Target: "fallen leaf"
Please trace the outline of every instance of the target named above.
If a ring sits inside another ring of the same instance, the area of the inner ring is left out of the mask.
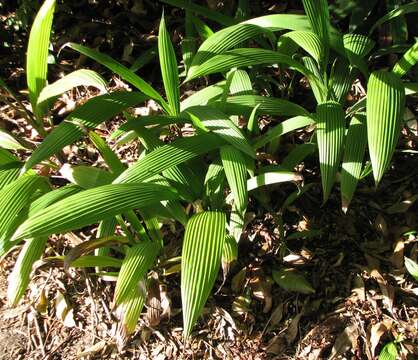
[[[358,344],[357,345],[357,340],[359,336],[359,332],[357,326],[358,325],[353,324],[353,325],[346,327],[343,332],[339,335],[335,341],[331,354],[330,359],[333,359],[345,353],[350,349],[356,349]]]
[[[386,213],[390,214],[403,213],[407,211],[414,203],[418,198],[418,195],[416,195],[409,197],[409,198],[402,201],[393,205],[386,209]]]
[[[294,269],[289,269],[283,268],[278,271],[273,271],[272,275],[275,282],[281,287],[285,290],[292,292],[298,292],[304,294],[312,294],[316,292],[302,274],[298,272]]]
[[[298,333],[299,326],[299,322],[301,318],[303,313],[301,312],[300,312],[292,319],[288,328],[286,331],[286,335],[285,335],[287,343],[290,344],[295,340]]]
[[[399,269],[403,267],[404,259],[404,243],[403,239],[399,239],[396,243],[391,258],[391,262],[393,266],[397,269]]]
[[[390,330],[392,326],[392,321],[390,320],[385,320],[383,321],[373,325],[371,328],[370,333],[370,342],[371,352],[374,357],[376,347],[379,344],[380,338]]]

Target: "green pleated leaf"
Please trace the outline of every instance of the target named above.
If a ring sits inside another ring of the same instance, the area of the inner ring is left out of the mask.
[[[247,177],[247,167],[245,158],[240,151],[232,146],[223,146],[220,150],[220,155],[226,176],[234,201],[233,207],[234,219],[230,226],[230,232],[235,238],[238,243],[243,230],[245,213],[247,208],[248,202]]]
[[[316,144],[312,143],[306,143],[304,144],[296,145],[284,159],[280,165],[281,168],[288,170],[292,170],[299,164],[308,156],[312,154],[316,149]]]
[[[29,96],[33,111],[39,119],[42,115],[42,111],[38,108],[37,103],[39,94],[46,84],[49,47],[53,18],[56,3],[55,0],[46,0],[41,7],[36,16],[30,32],[26,60],[26,75],[29,92]]]
[[[12,306],[16,305],[24,294],[30,281],[30,276],[34,262],[40,258],[46,245],[47,237],[42,237],[40,238],[33,238],[26,241],[26,242],[20,251],[12,271],[8,278],[8,284],[7,293],[8,303]]]
[[[417,63],[418,59],[418,40],[403,56],[395,65],[391,71],[401,77],[405,75],[409,70],[413,66]]]
[[[350,123],[346,137],[345,144],[344,154],[341,173],[341,198],[343,211],[346,212],[351,201],[359,180],[360,180],[362,167],[367,141],[367,136],[366,119],[364,115],[357,115],[352,118]]]
[[[250,113],[254,107],[258,105],[257,112],[260,115],[285,116],[299,116],[297,115],[305,116],[309,115],[309,112],[301,106],[289,101],[282,99],[271,97],[256,95],[239,95],[235,96],[227,97],[227,104],[223,105],[230,114],[231,110],[237,114]],[[218,103],[214,103],[215,107]]]
[[[230,85],[230,93],[233,95],[252,95],[253,92],[251,80],[247,72],[246,71],[237,69],[236,71],[235,69]]]
[[[191,217],[186,226],[183,244],[181,263],[181,292],[183,307],[184,337],[188,338],[196,321],[199,316],[200,316],[217,277],[221,263],[222,252],[225,240],[225,235],[226,218],[224,213],[220,212],[202,212]]]
[[[79,192],[83,189],[77,185],[69,184],[71,185],[66,185],[56,189],[48,192],[38,198],[34,201],[30,203],[28,212],[28,216],[31,216],[50,205],[51,205],[60,200],[67,197]]]
[[[311,30],[310,24],[308,19],[306,15],[292,14],[273,14],[250,19],[243,23],[253,24],[258,26],[263,27],[272,31],[289,30]]]
[[[139,282],[153,265],[160,250],[160,246],[157,242],[143,241],[129,248],[124,259],[121,267],[116,285],[114,297],[115,304],[119,305],[122,303],[130,292]]]
[[[23,219],[19,219],[18,216],[22,209],[28,204],[36,189],[37,189],[41,186],[41,182],[45,181],[44,178],[34,175],[26,175],[21,177],[4,187],[0,192],[0,257],[4,255],[9,250],[12,245],[10,241],[10,238],[17,225],[16,221],[22,221]]]
[[[375,42],[370,38],[366,36],[359,34],[345,34],[343,37],[343,41],[346,52],[347,52],[348,58],[351,62],[350,57],[353,53],[354,54],[362,58],[369,54],[369,53],[373,48],[375,46]]]
[[[405,266],[410,275],[417,281],[418,281],[418,264],[411,259],[406,257],[404,258],[405,262]]]
[[[184,77],[186,73],[187,73],[191,65],[194,55],[196,51],[196,40],[195,38],[191,38],[185,37],[181,42],[182,57],[184,66],[184,70],[185,72],[183,75]]]
[[[223,208],[225,203],[224,191],[225,177],[225,173],[220,161],[216,161],[209,165],[205,178],[204,183],[204,200],[208,203],[211,210],[219,210]]]
[[[340,104],[331,101],[317,105],[317,130],[316,130],[318,145],[321,177],[323,192],[323,202],[325,203],[328,199],[339,167],[344,139],[345,131],[345,114]]]
[[[381,351],[378,358],[380,360],[394,360],[398,359],[398,350],[396,345],[394,342],[390,342],[386,344]]]
[[[200,76],[208,75],[229,70],[234,67],[244,67],[253,65],[270,64],[284,64],[306,76],[310,82],[316,84],[320,89],[325,88],[314,75],[304,66],[297,61],[286,55],[284,55],[274,51],[255,48],[243,48],[226,51],[222,54],[213,56],[202,64],[194,68],[192,73],[189,72],[188,76],[185,81],[189,81]]]
[[[98,96],[91,99],[81,106],[76,109],[46,137],[25,163],[25,169],[30,169],[35,165],[61,150],[65,146],[75,142],[83,136],[86,129],[94,128],[103,122],[115,116],[119,113],[128,108],[144,101],[146,97],[140,93],[136,92],[117,92]]]
[[[290,119],[286,120],[270,129],[264,134],[255,139],[254,140],[252,145],[254,149],[260,148],[278,137],[297,129],[311,125],[315,123],[311,117],[303,116],[297,116]]]
[[[398,76],[390,72],[376,71],[370,75],[367,88],[367,106],[366,110],[367,116],[367,128],[369,151],[372,164],[374,177],[377,185],[382,178],[384,173],[388,168],[398,140],[401,131],[405,102],[405,92],[403,84]]]
[[[185,138],[181,138],[170,143],[159,147],[152,151],[143,158],[139,160],[129,168],[122,173],[113,183],[121,183],[140,182],[150,178],[173,166],[178,165],[217,148],[225,143],[221,138],[213,134],[206,134]]]
[[[228,145],[229,146],[222,146],[220,149],[220,154],[222,162],[226,177],[232,193],[234,201],[237,206],[240,210],[245,212],[248,203],[247,180],[247,173],[246,160],[239,150],[233,147]]]
[[[92,142],[97,149],[112,173],[118,175],[124,171],[126,167],[121,161],[116,154],[112,151],[103,138],[102,138],[97,134],[93,131],[89,131],[89,137]]]
[[[247,182],[247,187],[248,191],[254,190],[264,186],[285,182],[293,182],[302,181],[303,177],[299,174],[287,171],[278,171],[274,172],[266,172],[250,178]]]
[[[0,130],[0,147],[10,150],[26,150],[27,148],[23,145],[12,135],[6,131],[1,129]]]
[[[207,39],[214,34],[214,31],[204,22],[198,17],[191,14],[190,11],[185,11],[190,15],[190,19],[193,24],[194,28],[200,37],[203,41]]]
[[[175,52],[168,32],[165,23],[164,15],[163,13],[160,23],[158,39],[158,47],[160,64],[163,82],[170,109],[170,115],[178,115],[180,111],[180,100],[179,79]]]
[[[400,16],[405,15],[409,13],[418,12],[418,2],[413,1],[407,4],[398,6],[397,8],[391,11],[379,19],[373,26],[369,31],[369,35],[372,34],[375,29],[379,27],[384,23],[393,19]]]
[[[16,240],[31,237],[46,236],[56,233],[61,233],[81,228],[122,213],[134,209],[149,206],[160,201],[173,199],[177,196],[171,189],[161,185],[141,183],[143,184],[116,184],[106,185],[80,192],[70,196],[49,206],[30,217],[19,227],[13,237]]]
[[[119,320],[117,332],[116,339],[119,349],[123,348],[126,343],[127,337],[134,332],[144,306],[147,297],[146,280],[142,278],[132,289],[127,295],[123,301],[118,307],[116,311],[117,316]]]
[[[322,62],[322,67],[326,68],[325,67],[327,63],[330,43],[330,36],[329,32],[330,24],[330,19],[329,12],[328,1],[324,0],[303,0],[303,4],[306,14],[308,18],[313,32],[317,35],[319,39],[322,44],[322,54],[321,58]]]
[[[89,253],[97,249],[104,247],[110,247],[110,246],[126,244],[128,243],[128,239],[126,237],[110,235],[98,238],[91,239],[83,242],[70,249],[70,251],[64,256],[63,266],[66,271],[71,266],[75,266],[76,260]],[[80,262],[76,263],[80,267]],[[102,266],[100,265],[92,265],[95,266]]]
[[[321,41],[319,37],[315,33],[311,31],[290,31],[282,36],[290,39],[314,58],[319,65],[321,63],[322,49]]]
[[[120,268],[122,264],[122,260],[112,257],[108,256],[92,255],[85,255],[87,256],[82,256],[73,261],[69,266],[70,267],[78,268],[101,267],[101,268],[106,267],[113,267]]]
[[[341,59],[337,59],[332,68],[330,79],[330,85],[332,88],[335,97],[333,98],[344,106],[345,100],[346,102],[347,95],[355,79],[358,75],[357,69],[352,68],[348,62],[344,59],[339,58]]]
[[[85,189],[88,189],[104,185],[109,184],[115,179],[115,175],[109,172],[102,169],[90,166],[81,165],[77,166],[72,166],[68,164],[64,164],[60,170],[61,175],[66,179],[72,183],[77,185]]]
[[[134,86],[143,93],[149,97],[157,101],[163,108],[166,112],[170,112],[170,107],[165,101],[159,93],[141,78],[132,71],[109,56],[101,53],[97,51],[78,44],[72,43],[68,43],[65,45],[96,61],[109,69],[120,76],[123,79]]]
[[[224,245],[222,251],[222,266],[224,278],[224,281],[230,270],[231,264],[238,259],[238,246],[237,241],[236,241],[234,236],[228,235],[226,235]]]
[[[19,162],[19,159],[14,155],[8,151],[4,149],[0,148],[0,165],[5,165],[11,163]]]
[[[220,97],[223,93],[225,88],[225,81],[222,81],[204,88],[196,92],[181,102],[181,111],[183,111],[190,107],[201,105],[206,105],[210,102],[215,100]]]
[[[94,87],[98,89],[103,93],[107,92],[106,88],[107,84],[105,80],[97,73],[94,71],[86,69],[80,69],[66,75],[60,79],[42,89],[37,100],[38,104],[39,104],[47,100],[60,95],[67,91],[79,86]]]
[[[367,64],[364,59],[364,58],[371,50],[374,47],[375,43],[373,40],[366,36],[359,34],[345,34],[343,37],[343,42],[346,54],[349,61],[352,66],[357,67],[367,78],[368,74],[368,68]]]
[[[188,75],[188,78],[195,78],[194,73],[199,67],[202,64],[207,60],[215,55],[221,54],[228,50],[233,48],[245,41],[260,35],[267,35],[274,42],[275,36],[268,29],[251,24],[242,23],[235,25],[223,29],[215,33],[202,43],[193,59]]]
[[[205,129],[210,131],[226,142],[234,146],[241,151],[253,158],[255,158],[255,152],[239,128],[229,119],[227,115],[218,109],[207,106],[195,106],[187,109],[187,113],[198,118]]]
[[[14,181],[19,177],[22,164],[23,163],[17,162],[12,162],[2,165],[0,165],[0,190],[2,189],[9,184]]]

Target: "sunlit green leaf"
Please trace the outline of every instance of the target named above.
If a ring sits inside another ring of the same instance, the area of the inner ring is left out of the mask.
[[[375,71],[370,76],[367,88],[367,128],[369,152],[372,164],[374,177],[377,185],[381,180],[384,173],[388,168],[398,140],[401,131],[405,102],[405,91],[402,83],[398,76],[392,73],[383,71]]]
[[[182,251],[181,268],[181,291],[183,307],[184,337],[188,338],[197,319],[200,315],[211,291],[219,271],[225,238],[225,231],[226,221],[225,214],[221,212],[202,212],[193,216],[188,222],[186,226]]]
[[[339,167],[343,146],[345,130],[345,116],[341,105],[331,101],[318,105],[317,110],[317,129],[316,131],[318,144],[321,175],[322,186],[323,190],[323,203],[327,201],[334,183],[337,171]]]

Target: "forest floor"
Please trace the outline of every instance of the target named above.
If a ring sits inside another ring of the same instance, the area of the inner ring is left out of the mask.
[[[239,259],[231,268],[225,282],[220,276],[215,285],[217,291],[209,300],[189,342],[183,342],[179,273],[166,265],[158,275],[160,284],[157,290],[161,311],[155,316],[149,303],[134,333],[128,340],[115,336],[118,331],[112,307],[114,282],[94,276],[91,272],[71,269],[67,274],[62,268],[47,268],[39,264],[25,299],[14,309],[7,305],[7,277],[13,267],[17,252],[0,261],[0,359],[249,359],[363,359],[374,360],[387,343],[395,340],[403,353],[418,357],[418,284],[404,269],[404,256],[418,260],[418,157],[404,152],[395,152],[392,166],[377,190],[370,179],[361,182],[347,215],[341,211],[339,193],[335,190],[327,204],[323,206],[318,164],[306,162],[300,170],[312,187],[281,215],[280,206],[297,187],[291,184],[274,187],[267,199],[262,192],[252,198],[248,210],[248,224],[239,246]],[[123,13],[109,25],[87,30],[84,20],[90,13],[77,12],[77,21],[70,25],[64,19],[56,30],[57,48],[70,40],[78,42],[86,32],[97,35],[85,41],[90,44],[112,46],[104,40],[112,33],[114,57],[129,62],[136,56],[127,38],[141,39],[138,48],[155,45],[155,31],[160,8],[156,7],[147,23],[141,22],[142,29],[133,28],[138,20],[129,18],[131,28],[116,25],[125,21]],[[3,55],[1,75],[16,92],[24,88],[24,51],[25,31],[10,35],[16,49]],[[315,291],[304,294],[285,291],[272,283],[272,272],[283,264],[294,267],[302,274]],[[63,255],[73,246],[90,237],[96,228],[88,228],[81,231],[51,238],[45,254]],[[25,126],[21,115],[8,105],[0,102],[4,125],[36,143],[36,136]],[[77,144],[68,148],[68,158],[87,163],[95,163],[99,155],[88,146]],[[91,93],[75,91],[59,103],[54,114],[59,118]],[[181,248],[182,231],[167,225],[164,230],[173,255]],[[55,77],[87,59],[63,56],[57,64]],[[120,148],[120,154],[128,163],[136,159],[136,144]],[[300,131],[283,139],[281,145],[285,147],[304,135]],[[108,136],[114,128],[116,119],[100,128],[102,136]],[[143,70],[151,82],[157,77],[152,64]],[[413,140],[404,138],[402,142],[416,148],[416,134]],[[112,83],[115,88],[127,85],[114,78]]]

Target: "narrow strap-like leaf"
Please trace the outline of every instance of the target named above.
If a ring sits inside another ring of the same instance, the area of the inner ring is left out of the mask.
[[[20,162],[11,162],[11,163],[0,165],[0,190],[18,178],[20,174],[20,170],[22,165]]]
[[[315,83],[319,88],[324,87],[312,73],[304,66],[297,61],[286,55],[281,54],[274,51],[255,48],[241,48],[227,51],[219,55],[216,55],[210,58],[202,64],[194,68],[193,72],[189,72],[188,76],[185,81],[189,81],[200,76],[226,71],[234,67],[240,67],[265,64],[285,64],[306,76],[311,83]]]
[[[218,274],[221,262],[222,251],[225,239],[225,229],[226,221],[225,214],[221,212],[203,212],[195,215],[189,220],[186,226],[182,251],[181,268],[181,291],[183,307],[184,337],[188,338],[197,319],[201,314]]]
[[[122,213],[126,211],[147,206],[160,201],[173,199],[177,196],[171,189],[161,185],[141,183],[143,184],[114,184],[106,185],[83,191],[70,196],[49,206],[30,217],[19,227],[14,235],[14,240],[31,237],[46,236],[55,233],[61,233],[81,228],[99,221]]]
[[[51,30],[56,1],[54,0],[46,0],[41,7],[36,16],[30,32],[26,60],[26,75],[29,92],[29,96],[33,111],[38,118],[42,117],[42,112],[38,109],[37,102],[39,95],[46,83],[47,75],[47,63]]]
[[[344,105],[348,93],[354,81],[358,74],[358,70],[351,67],[349,63],[344,59],[337,59],[332,68],[329,82],[334,94],[336,101]]]
[[[114,298],[115,304],[119,305],[124,301],[134,287],[138,285],[139,281],[144,278],[145,275],[154,263],[160,249],[160,245],[156,242],[147,241],[143,241],[129,248],[124,259],[121,267],[116,285]]]
[[[270,129],[264,134],[255,139],[254,140],[252,145],[255,150],[265,145],[274,139],[285,134],[297,129],[311,125],[315,123],[311,117],[301,116],[297,116],[290,119],[286,120]]]
[[[205,178],[204,183],[204,200],[208,203],[211,210],[220,210],[224,207],[225,201],[224,193],[225,175],[224,169],[219,160],[217,160],[209,165]]]
[[[93,49],[77,44],[73,43],[69,43],[65,45],[79,52],[84,55],[89,57],[106,67],[120,76],[126,81],[134,86],[143,93],[149,97],[155,100],[161,104],[165,111],[169,112],[170,108],[160,94],[146,82],[132,71],[109,56],[101,53]]]
[[[285,34],[282,36],[290,39],[296,43],[300,47],[312,56],[316,60],[318,64],[321,64],[322,48],[321,41],[319,37],[314,32],[310,31],[302,31],[292,31]]]
[[[302,176],[296,173],[291,172],[287,171],[277,171],[273,172],[269,172],[263,173],[248,179],[247,183],[247,187],[248,191],[254,190],[264,186],[285,182],[294,182],[303,180]]]
[[[73,184],[69,184],[48,192],[38,198],[29,205],[28,216],[31,216],[50,205],[64,198],[72,195],[81,191],[83,189],[78,186]]]
[[[116,311],[117,316],[119,320],[116,336],[116,340],[119,349],[122,349],[126,343],[128,336],[134,332],[139,319],[147,297],[146,280],[142,278],[132,289],[127,295],[122,303],[118,307]]]
[[[42,89],[37,100],[38,104],[39,104],[53,97],[58,96],[71,89],[80,86],[95,87],[105,94],[106,91],[107,83],[99,74],[94,71],[86,69],[81,69],[70,73],[66,75],[60,79]]]
[[[215,100],[220,97],[223,93],[225,88],[225,81],[221,81],[217,83],[204,88],[196,92],[181,102],[181,112],[188,108],[193,106],[204,105],[208,104],[210,102]]]
[[[157,148],[138,161],[122,173],[113,183],[122,183],[141,182],[169,168],[180,164],[217,148],[225,142],[217,136],[213,134],[205,134],[186,138],[182,138]]]
[[[23,208],[28,204],[35,191],[45,179],[35,175],[24,175],[3,188],[0,192],[0,216],[1,220],[0,225],[0,258],[3,254],[11,248],[10,237],[15,229],[16,221],[23,221],[23,218],[19,219],[18,215]]]
[[[369,152],[372,164],[374,177],[377,185],[382,178],[384,173],[388,168],[398,140],[400,135],[405,103],[405,92],[403,84],[399,77],[393,73],[382,71],[375,71],[370,76],[367,89],[367,106],[366,110],[367,116],[367,128]]]
[[[76,141],[83,136],[85,129],[90,129],[96,127],[101,123],[113,117],[122,111],[143,101],[147,98],[139,92],[116,92],[114,93],[97,96],[91,99],[81,106],[76,109],[57,127],[50,133],[33,153],[25,163],[25,169],[30,169],[35,165],[61,150],[63,147]]]
[[[321,177],[323,192],[323,202],[325,203],[328,199],[339,167],[344,139],[345,129],[345,116],[341,105],[331,101],[318,105],[317,110],[317,129],[316,131],[318,143]]]
[[[392,72],[396,74],[401,77],[405,75],[409,70],[409,69],[417,63],[418,59],[418,40],[402,57],[395,65],[393,68]]]
[[[380,18],[371,28],[369,32],[369,35],[371,35],[375,29],[382,25],[382,24],[395,18],[399,16],[405,15],[409,13],[416,12],[418,12],[418,2],[414,1],[404,5],[401,5],[396,8]]]
[[[299,116],[297,115],[305,116],[309,115],[309,112],[301,106],[287,100],[271,97],[256,95],[239,95],[235,96],[227,97],[227,103],[223,105],[228,112],[235,111],[235,114],[250,113],[254,107],[258,105],[257,111],[259,115],[286,116]],[[214,103],[215,107],[218,103]]]
[[[0,147],[4,149],[13,150],[27,150],[27,148],[17,139],[11,134],[8,132],[4,130],[0,129]]]
[[[329,50],[330,38],[329,32],[330,24],[328,1],[324,0],[303,0],[303,4],[304,8],[309,20],[313,32],[316,33],[322,44],[322,54],[321,58],[322,62],[321,67],[325,67],[327,63]]]
[[[164,14],[163,13],[160,23],[158,39],[158,47],[160,64],[163,82],[166,94],[171,111],[170,112],[171,115],[178,115],[180,111],[180,100],[179,80],[176,57],[170,37],[165,24]]]
[[[346,138],[341,174],[341,198],[343,211],[346,212],[351,201],[361,175],[362,166],[367,142],[367,136],[366,119],[364,115],[357,115],[352,118],[349,126]]]
[[[30,281],[30,276],[34,262],[40,258],[46,245],[47,237],[36,238],[28,239],[22,248],[16,261],[12,271],[8,278],[7,298],[10,305],[15,306],[24,294]]]
[[[248,39],[253,38],[259,35],[264,34],[268,36],[274,40],[275,37],[273,33],[268,29],[251,24],[242,23],[235,25],[223,29],[217,32],[207,39],[199,48],[194,58],[189,72],[188,77],[193,77],[194,71],[202,64],[211,57],[218,54],[221,54],[227,50],[231,49],[242,43],[244,41]]]
[[[255,153],[248,141],[241,131],[228,117],[225,113],[215,108],[207,106],[197,106],[188,109],[187,112],[198,118],[206,129],[211,131],[225,141],[255,159]]]
[[[232,212],[235,212],[235,217],[238,217],[240,221],[235,220],[230,229],[230,231],[238,243],[242,232],[242,227],[244,223],[244,218],[248,203],[247,178],[247,173],[246,160],[239,150],[231,146],[223,146],[220,150],[221,159],[229,186],[230,186],[234,201]]]
[[[99,152],[103,158],[106,164],[109,168],[114,174],[118,175],[124,171],[126,167],[121,161],[116,154],[112,151],[103,138],[93,131],[90,131],[89,134],[90,139]]]

